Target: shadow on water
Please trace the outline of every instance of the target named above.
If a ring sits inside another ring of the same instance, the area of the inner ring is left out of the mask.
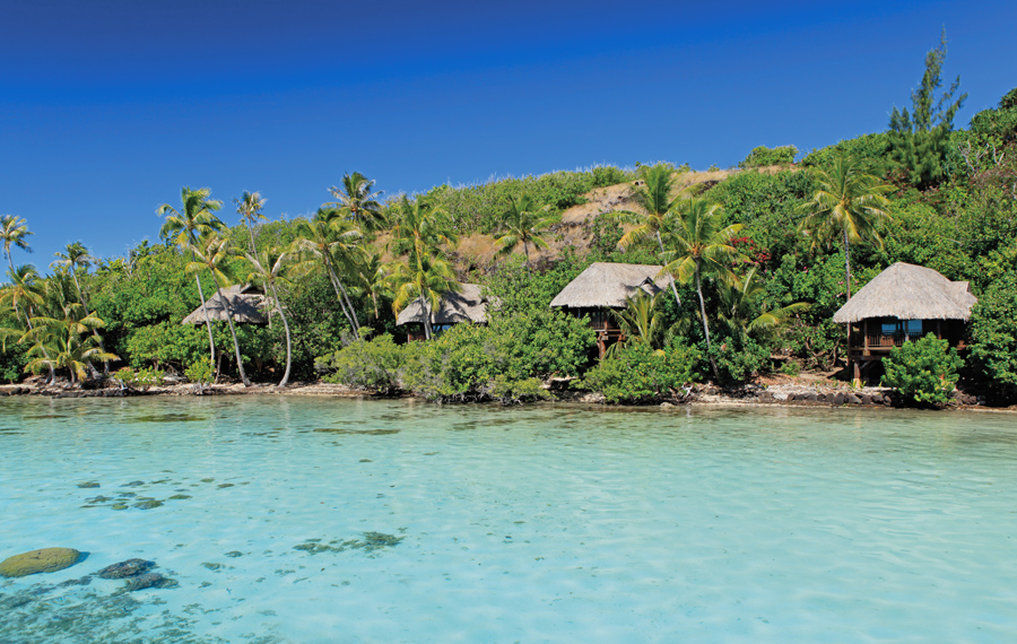
[[[399,433],[402,430],[396,429],[381,429],[359,430],[340,428],[319,428],[312,431],[319,433],[341,434],[352,435],[390,435]]]
[[[129,418],[129,422],[146,423],[144,422],[159,423],[186,422],[208,421],[208,417],[204,416],[193,415],[185,413],[164,413],[160,414],[154,414],[135,416]]]

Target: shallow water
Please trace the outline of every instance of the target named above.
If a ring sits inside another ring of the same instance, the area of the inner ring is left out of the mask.
[[[87,559],[65,571],[0,581],[0,641],[460,641],[803,640],[851,641],[885,639],[994,641],[1017,640],[1017,419],[1011,415],[848,410],[587,410],[574,407],[436,407],[420,403],[253,397],[249,399],[2,400],[0,408],[0,557],[45,546],[69,546],[88,553]],[[178,587],[123,592],[124,581],[90,578],[87,585],[56,586],[133,556],[152,560]]]

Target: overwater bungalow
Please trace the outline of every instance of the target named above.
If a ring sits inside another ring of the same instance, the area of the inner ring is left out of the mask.
[[[894,348],[909,340],[917,339],[929,333],[948,340],[953,347],[964,349],[964,332],[972,307],[978,300],[970,293],[968,281],[951,281],[933,269],[906,263],[898,262],[884,270],[856,293],[833,316],[833,321],[848,325],[848,360],[852,368],[854,380],[858,380]]]
[[[431,321],[432,333],[436,335],[459,323],[468,322],[478,324],[486,324],[488,320],[487,315],[488,300],[482,294],[480,284],[460,283],[458,291],[449,291],[443,294],[438,306],[431,313]],[[397,326],[407,325],[407,340],[425,339],[423,306],[416,300],[407,305],[397,316],[396,322]]]
[[[597,345],[599,357],[603,357],[610,346],[621,339],[622,332],[612,311],[624,309],[629,298],[642,291],[653,296],[669,287],[670,278],[661,274],[662,266],[654,265],[595,262],[562,289],[552,301],[550,307],[561,309],[578,316],[587,316],[597,333]]]
[[[213,322],[227,322],[227,316],[232,313],[234,323],[241,324],[268,325],[268,317],[266,313],[267,301],[263,293],[253,286],[249,284],[232,286],[222,289],[222,299],[217,292],[206,300],[205,309]],[[206,317],[200,304],[196,309],[184,318],[180,324],[187,325],[198,325],[205,324]],[[225,301],[229,302],[228,308]]]

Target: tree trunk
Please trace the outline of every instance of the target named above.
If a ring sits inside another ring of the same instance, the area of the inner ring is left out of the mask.
[[[201,304],[202,313],[205,319],[210,346],[210,364],[213,371],[213,381],[219,377],[219,371],[216,360],[214,340],[211,321],[208,315],[208,313],[199,274],[195,272],[195,277]]]
[[[326,261],[324,264],[330,280],[344,315],[352,328],[354,337],[359,340],[359,328],[355,316],[351,315],[351,311],[347,307],[346,302],[341,291],[344,291],[338,278],[332,268],[330,263]]]
[[[213,271],[213,278],[216,284],[218,295],[226,307],[227,319],[233,341],[239,374],[245,387],[251,386],[251,382],[247,377],[243,366],[241,354],[233,320],[233,311],[230,301],[223,295],[221,286],[218,279]]]
[[[424,318],[424,322],[423,322],[426,340],[430,340],[432,338],[433,332],[430,319],[431,315],[429,303],[422,293],[420,297],[421,308]]]
[[[678,306],[681,307],[681,301],[677,291],[674,276],[670,276],[670,284],[672,293]],[[661,254],[661,260],[663,263],[664,259],[663,255],[665,252],[659,230],[656,233],[656,237]]]
[[[526,258],[526,263],[529,264],[530,260],[530,256],[528,248],[528,243],[524,238],[522,241],[524,249],[524,253]]]
[[[253,232],[253,221],[247,221],[247,227],[249,232],[251,248],[251,253],[253,257],[257,255],[255,243],[255,238]]]
[[[699,302],[703,328],[707,346],[709,360],[715,380],[719,381],[719,372],[712,354],[712,346],[708,322],[705,309],[705,303],[702,291],[701,275],[699,266],[697,262],[695,273],[696,286]]]
[[[851,282],[850,259],[850,249],[848,231],[845,228],[844,233],[845,266],[846,278],[846,300],[849,300],[851,296]]]
[[[284,327],[286,339],[286,363],[284,375],[278,386],[285,387],[288,383],[291,370],[291,355],[292,353],[290,328],[275,286],[274,281],[269,282],[275,304],[279,311]]]

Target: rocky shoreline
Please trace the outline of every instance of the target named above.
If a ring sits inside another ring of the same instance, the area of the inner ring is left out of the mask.
[[[735,389],[725,389],[712,385],[697,385],[691,388],[682,399],[659,403],[664,408],[691,405],[772,405],[818,407],[906,407],[895,395],[892,389],[883,387],[850,388],[843,384],[828,381],[804,383],[791,381],[783,382],[754,383]],[[378,397],[370,392],[332,383],[295,383],[283,388],[268,384],[257,384],[247,387],[237,383],[200,387],[190,383],[181,383],[152,387],[142,390],[111,386],[100,388],[75,388],[65,385],[48,385],[41,382],[28,382],[14,385],[0,385],[0,396],[44,396],[52,398],[117,398],[141,396],[235,396],[243,395],[312,396],[351,398],[371,398]],[[585,404],[604,404],[601,394],[577,392],[573,395],[563,395],[559,402],[573,402]],[[953,408],[985,408],[984,401],[975,396],[957,391]],[[559,395],[567,392],[567,388],[553,387]]]

